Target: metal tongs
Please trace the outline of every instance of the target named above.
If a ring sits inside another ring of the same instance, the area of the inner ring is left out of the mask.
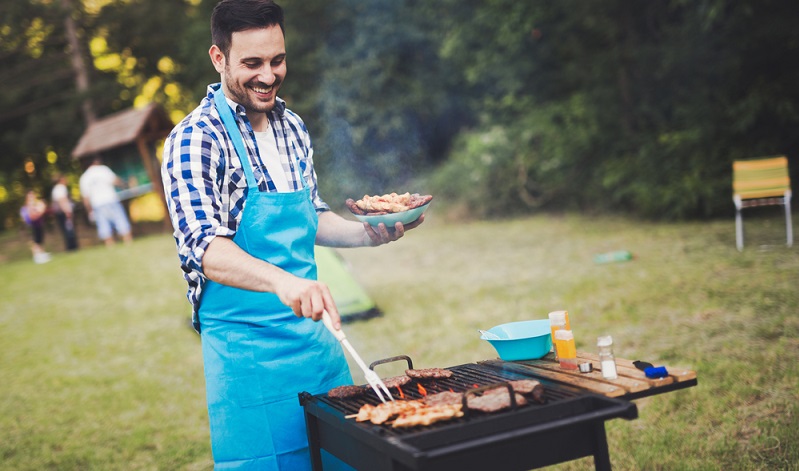
[[[334,328],[331,317],[327,311],[324,311],[322,319],[323,323],[331,332],[340,343],[352,356],[363,372],[366,380],[383,403],[387,402],[386,398],[393,401],[394,400],[388,389],[376,372],[368,368],[356,351],[350,344],[342,330]],[[384,393],[386,397],[384,399]]]

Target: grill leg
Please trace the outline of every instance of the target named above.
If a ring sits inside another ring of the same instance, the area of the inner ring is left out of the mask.
[[[599,421],[594,424],[594,437],[595,441],[594,446],[594,459],[595,469],[598,471],[611,471],[611,466],[608,448],[608,444],[605,429],[604,422]]]
[[[309,451],[311,459],[312,471],[322,471],[322,462],[320,440],[317,422],[317,418],[307,413],[305,414],[306,428],[308,433],[309,445]]]

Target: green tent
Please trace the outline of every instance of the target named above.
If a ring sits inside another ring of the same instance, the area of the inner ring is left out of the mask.
[[[342,322],[365,319],[382,315],[381,311],[377,308],[374,302],[359,283],[355,279],[348,269],[344,260],[335,250],[327,247],[315,246],[315,256],[318,268],[318,279],[328,285],[340,314]]]

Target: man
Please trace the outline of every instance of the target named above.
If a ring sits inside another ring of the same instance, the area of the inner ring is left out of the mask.
[[[128,244],[132,241],[131,227],[125,211],[116,192],[116,187],[122,185],[120,178],[108,167],[103,164],[100,158],[96,157],[80,178],[79,183],[80,190],[84,204],[90,219],[96,223],[98,236],[106,246],[112,246],[114,242],[114,232]]]
[[[64,239],[65,249],[69,251],[77,250],[78,247],[73,215],[74,206],[69,196],[66,176],[62,174],[58,174],[55,178],[55,184],[51,192],[51,197],[52,209]]]
[[[318,195],[310,137],[304,123],[276,95],[287,74],[282,9],[270,0],[221,0],[212,13],[212,44],[209,54],[216,71],[220,73],[221,84],[213,84],[199,106],[175,127],[165,143],[162,175],[182,269],[189,286],[188,297],[193,306],[194,327],[201,333],[212,447],[216,469],[272,469],[301,470],[310,468],[304,419],[297,392],[323,393],[334,387],[353,383],[339,343],[319,320],[326,311],[337,329],[341,320],[327,285],[316,281],[316,266],[313,256],[314,244],[336,247],[376,246],[398,240],[406,231],[422,223],[423,217],[406,226],[373,228],[335,215]]]

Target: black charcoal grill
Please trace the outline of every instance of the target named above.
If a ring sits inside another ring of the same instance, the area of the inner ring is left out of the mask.
[[[377,405],[379,401],[374,394],[345,399],[330,398],[326,394],[314,395],[300,392],[300,401],[305,413],[313,469],[322,470],[321,453],[323,449],[359,470],[462,470],[483,469],[525,470],[593,455],[596,469],[610,469],[604,421],[620,417],[629,420],[637,418],[637,409],[634,403],[585,392],[565,384],[556,383],[527,372],[504,367],[500,364],[466,364],[447,368],[454,373],[450,378],[410,382],[402,387],[402,395],[407,399],[418,399],[424,396],[417,384],[422,384],[428,394],[446,391],[461,392],[518,379],[536,379],[544,386],[544,403],[529,401],[527,405],[492,413],[469,411],[462,417],[425,426],[394,428],[389,424],[375,425],[369,422],[359,422],[347,417],[356,414],[364,404]],[[405,355],[375,362],[370,366],[403,359],[413,368],[411,359]],[[396,399],[401,394],[393,387],[392,394]]]

